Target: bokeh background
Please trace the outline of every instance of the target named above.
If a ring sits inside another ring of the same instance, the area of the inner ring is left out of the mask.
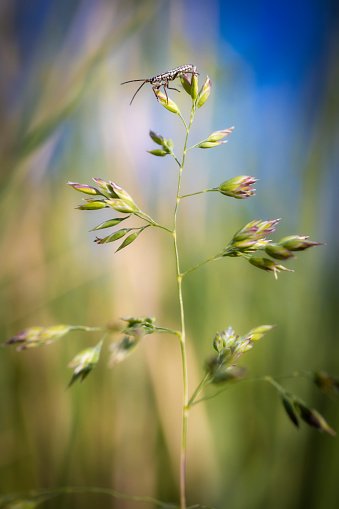
[[[147,154],[154,146],[148,135],[149,128],[173,140],[179,155],[184,134],[180,120],[157,103],[149,85],[145,85],[130,108],[129,102],[138,84],[120,85],[123,81],[151,76],[188,62],[197,65],[201,84],[208,73],[213,86],[209,100],[198,113],[191,132],[192,145],[213,131],[236,126],[227,144],[212,150],[190,151],[183,180],[183,192],[193,192],[242,174],[258,177],[256,197],[242,202],[211,193],[186,200],[180,210],[179,242],[184,269],[220,251],[238,229],[251,220],[282,218],[275,240],[289,234],[302,234],[327,245],[300,254],[288,265],[295,273],[282,273],[278,280],[239,259],[217,261],[188,276],[183,286],[188,332],[190,391],[199,382],[215,333],[232,325],[239,335],[262,323],[274,323],[278,326],[241,360],[251,375],[290,373],[294,371],[322,369],[338,374],[338,170],[339,10],[336,0],[253,1],[51,0],[1,0],[0,7],[1,180],[0,219],[1,286],[0,290],[1,342],[28,326],[64,323],[98,326],[123,316],[156,316],[159,325],[177,328],[179,321],[171,237],[164,232],[147,230],[133,245],[115,255],[113,245],[96,246],[91,228],[108,217],[107,213],[75,211],[83,196],[66,186],[67,180],[90,183],[92,176],[112,180],[127,190],[144,211],[171,227],[178,172],[173,160]],[[66,365],[78,351],[99,341],[98,334],[75,333],[52,345],[20,353],[9,347],[0,351],[0,487],[2,492],[66,485],[110,487],[126,493],[153,496],[169,501],[177,501],[182,384],[179,346],[173,336],[151,336],[121,365],[108,369],[109,348],[106,344],[98,367],[85,382],[65,391],[72,372]],[[339,506],[339,440],[303,426],[298,432],[289,422],[272,387],[259,383],[238,385],[217,398],[193,409],[190,419],[188,462],[188,502],[235,509],[333,509]],[[319,410],[339,432],[338,403],[322,395],[304,379],[286,381],[285,386]],[[95,507],[130,508],[147,506],[96,495],[72,495],[47,502],[44,507],[87,508]],[[186,116],[191,103],[185,93],[170,92]]]

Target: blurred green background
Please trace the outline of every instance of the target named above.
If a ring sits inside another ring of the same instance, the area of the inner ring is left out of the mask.
[[[338,4],[334,0],[283,2],[174,1],[2,0],[1,5],[0,83],[1,209],[1,342],[28,326],[64,323],[98,326],[123,316],[156,316],[158,326],[179,327],[172,241],[167,232],[147,230],[133,245],[114,255],[114,245],[94,245],[95,234],[88,232],[109,214],[74,210],[83,197],[65,185],[68,180],[91,184],[91,176],[112,180],[126,189],[145,212],[171,227],[176,189],[177,171],[173,159],[152,157],[145,151],[155,148],[148,135],[149,128],[174,141],[178,155],[185,135],[178,118],[157,104],[149,85],[142,87],[131,108],[128,104],[138,84],[120,85],[122,81],[149,77],[186,63],[195,63],[202,83],[208,73],[213,84],[210,99],[199,111],[191,132],[192,145],[216,130],[236,125],[227,145],[211,150],[189,152],[183,180],[183,192],[193,192],[240,174],[258,177],[256,197],[246,201],[232,200],[212,193],[185,200],[180,210],[179,242],[184,270],[221,250],[238,229],[253,219],[282,218],[275,240],[289,234],[304,234],[327,245],[305,252],[287,265],[296,272],[281,274],[278,281],[237,258],[217,261],[188,276],[183,285],[187,319],[190,387],[193,391],[203,372],[203,362],[211,353],[214,334],[232,325],[239,335],[264,322],[278,326],[239,363],[248,366],[250,375],[279,374],[318,368],[338,374],[338,275],[337,262],[339,82]],[[182,386],[179,345],[173,337],[150,335],[127,361],[109,370],[107,344],[98,367],[85,382],[65,391],[72,372],[66,366],[77,352],[99,341],[99,335],[76,333],[48,347],[19,353],[12,348],[0,349],[0,488],[2,492],[66,485],[110,487],[126,493],[152,496],[170,501],[177,501]],[[305,427],[298,431],[290,424],[272,387],[260,383],[239,385],[192,411],[189,424],[188,502],[235,509],[333,509],[339,506],[339,440]],[[338,405],[302,379],[286,381],[285,386],[319,410],[334,428],[339,431]],[[98,495],[71,495],[46,502],[47,508],[147,507]],[[191,105],[187,94],[170,92],[186,116]]]

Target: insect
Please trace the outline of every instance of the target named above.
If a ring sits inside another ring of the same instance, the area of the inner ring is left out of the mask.
[[[142,79],[132,80],[121,83],[120,85],[133,82],[144,81],[141,85],[137,90],[133,96],[130,105],[131,105],[136,95],[145,83],[151,83],[153,91],[155,95],[157,100],[159,101],[156,91],[160,89],[162,85],[166,96],[168,104],[168,97],[166,89],[177,90],[175,91],[181,92],[173,87],[169,87],[169,82],[174,80],[178,77],[180,77],[188,73],[194,74],[198,74],[195,66],[191,64],[187,64],[182,66],[174,68],[174,69],[158,75],[148,79]]]

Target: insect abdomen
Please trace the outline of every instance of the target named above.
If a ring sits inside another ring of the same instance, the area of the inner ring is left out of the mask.
[[[158,82],[175,79],[177,77],[181,76],[187,72],[193,72],[195,68],[195,66],[191,64],[185,64],[187,65],[180,66],[164,73],[162,73],[151,78],[150,81],[152,83]]]

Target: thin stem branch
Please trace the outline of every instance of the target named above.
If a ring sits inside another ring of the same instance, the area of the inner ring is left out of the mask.
[[[199,146],[200,144],[205,143],[209,141],[208,139],[203,139],[205,140],[202,140],[192,146],[187,149],[187,152]]]
[[[208,373],[207,372],[195,390],[190,399],[188,403],[188,408],[189,408],[194,405],[194,401],[200,393],[204,386],[208,383],[210,378],[210,374]]]
[[[221,389],[217,391],[212,394],[204,396],[198,400],[193,401],[193,395],[189,403],[190,407],[205,401],[212,399],[216,397],[220,394],[227,391],[232,388],[233,385],[244,382],[250,382],[263,381],[268,383],[272,385],[280,392],[285,392],[285,389],[275,380],[279,380],[295,378],[311,378],[312,374],[306,371],[304,372],[294,372],[290,374],[273,376],[269,376],[249,377],[233,381],[226,385]]]
[[[182,277],[183,277],[192,272],[196,270],[201,267],[207,263],[215,260],[219,258],[220,258],[221,254],[217,254],[207,259],[188,270],[183,273],[182,272]]]
[[[173,152],[169,153],[171,154],[177,163],[180,168],[181,166],[182,165]]]
[[[181,333],[178,331],[177,331],[164,327],[155,327],[156,331],[159,332],[163,332],[175,335],[179,337],[180,339]]]
[[[88,332],[104,331],[107,330],[107,327],[103,326],[104,327],[93,327],[78,325],[73,325],[75,326],[71,326],[71,331],[80,330]]]
[[[156,222],[149,216],[148,215],[143,213],[144,212],[138,212],[140,213],[135,212],[134,215],[148,222],[150,226],[152,226],[160,228],[172,234],[173,232],[173,231],[161,225]]]
[[[194,116],[196,107],[195,102],[193,102],[191,112],[190,121],[188,127],[180,113],[178,113],[186,128],[186,134],[183,152],[182,162],[179,166],[177,193],[174,215],[173,235],[176,267],[178,295],[180,311],[181,331],[179,336],[181,353],[183,378],[183,406],[182,429],[181,457],[180,462],[180,505],[181,509],[186,509],[186,462],[187,438],[188,416],[189,411],[188,404],[188,381],[187,360],[186,347],[185,320],[182,290],[182,275],[180,271],[180,267],[177,237],[177,218],[178,208],[180,201],[180,189],[182,173],[185,161],[188,137]]]
[[[277,389],[279,393],[284,393],[285,391],[285,390],[275,379],[270,376],[264,376],[263,379],[263,381],[265,381],[270,384],[276,389]]]
[[[185,127],[186,131],[189,131],[191,125],[191,121],[188,127],[185,121],[180,112],[179,110],[178,114],[183,123]]]
[[[202,143],[200,142],[196,144],[188,148],[187,151],[189,151],[195,148],[199,145],[199,143]],[[205,139],[204,141],[206,141]]]
[[[188,197],[205,193],[213,191],[218,191],[218,188],[213,188],[209,189],[192,193],[180,196],[180,199]]]
[[[158,224],[159,223],[155,223],[153,224],[152,225],[152,226],[162,229],[172,234],[173,232],[172,230],[168,229],[168,228]]]

